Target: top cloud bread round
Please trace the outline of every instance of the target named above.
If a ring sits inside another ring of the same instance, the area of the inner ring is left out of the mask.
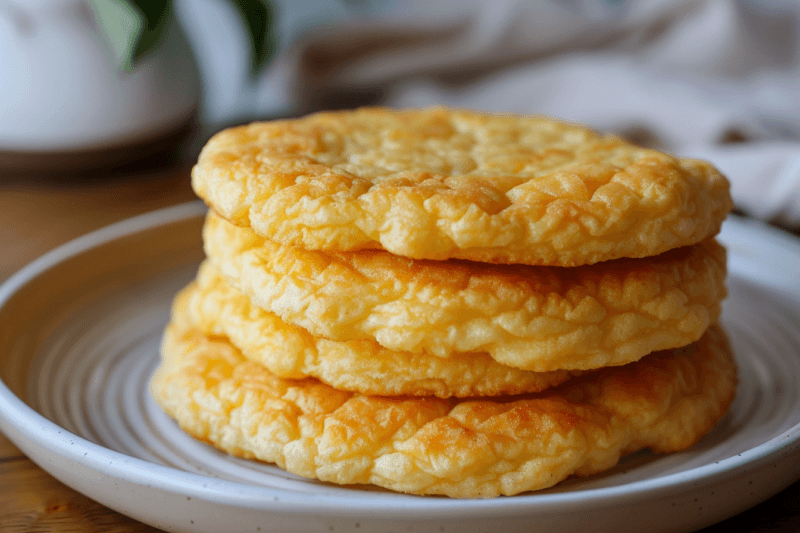
[[[397,111],[375,107],[350,111],[320,113],[299,119],[259,123],[228,129],[214,136],[204,148],[192,174],[193,188],[215,211],[235,224],[249,227],[272,241],[314,250],[347,251],[376,248],[415,259],[466,259],[485,262],[573,266],[623,257],[646,257],[700,241],[717,233],[732,204],[727,180],[707,162],[678,158],[632,145],[616,137],[603,136],[582,127],[541,117],[506,116],[440,109]]]

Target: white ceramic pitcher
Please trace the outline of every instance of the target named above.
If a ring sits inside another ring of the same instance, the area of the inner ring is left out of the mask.
[[[36,160],[45,161],[43,155],[98,154],[125,156],[125,148],[148,143],[171,134],[187,124],[198,108],[199,77],[187,42],[177,25],[173,22],[161,44],[128,73],[120,70],[89,9],[82,0],[1,0],[0,5],[0,167],[36,167]],[[55,164],[70,165],[68,157],[60,162]],[[84,156],[82,164],[92,164]]]

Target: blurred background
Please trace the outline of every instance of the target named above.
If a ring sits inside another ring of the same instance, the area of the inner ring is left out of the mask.
[[[711,161],[730,178],[737,210],[796,232],[800,226],[800,2],[785,0],[21,0],[0,1],[0,282],[42,253],[74,237],[135,214],[194,199],[190,184],[191,166],[208,137],[226,126],[257,120],[291,117],[319,110],[374,105],[401,107],[453,106],[490,111],[550,115],[683,156],[698,156]],[[0,507],[12,514],[102,530],[142,531],[141,526],[88,500],[49,477],[0,436]],[[795,487],[753,511],[769,530],[796,531],[800,526]]]
[[[276,53],[261,76],[247,79],[248,45],[231,4],[214,0],[176,0],[175,9],[198,60],[202,83],[204,117],[210,122],[226,122],[246,116],[292,115],[321,109],[373,104],[407,107],[450,105],[495,111],[544,114],[586,123],[598,129],[630,136],[637,141],[673,150],[728,142],[800,139],[800,34],[800,7],[794,2],[758,0],[493,0],[446,2],[382,0],[273,0]]]

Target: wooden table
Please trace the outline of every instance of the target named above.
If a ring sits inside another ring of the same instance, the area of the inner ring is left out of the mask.
[[[189,182],[189,165],[184,162],[167,166],[131,168],[88,179],[42,178],[0,178],[0,282],[38,256],[64,242],[110,223],[144,212],[194,199]],[[65,486],[37,466],[0,434],[0,531],[56,531],[146,532],[156,530],[108,509]],[[719,533],[733,531],[766,532],[800,532],[800,482],[780,494],[739,516],[707,529],[704,533]]]

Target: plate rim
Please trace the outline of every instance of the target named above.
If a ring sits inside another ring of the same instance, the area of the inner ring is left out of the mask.
[[[130,482],[200,499],[212,498],[218,503],[244,508],[285,513],[307,512],[310,507],[333,516],[342,516],[358,512],[365,516],[377,514],[389,518],[412,508],[418,519],[433,519],[456,515],[460,517],[480,516],[489,518],[495,515],[515,516],[572,509],[577,502],[585,509],[652,499],[680,493],[687,485],[702,486],[758,468],[778,455],[800,447],[800,423],[763,443],[734,456],[674,473],[615,486],[545,494],[532,493],[503,498],[483,499],[430,498],[412,495],[392,494],[388,497],[351,497],[335,494],[314,494],[312,504],[304,493],[231,481],[189,472],[124,454],[94,443],[59,426],[29,406],[13,393],[0,378],[0,427],[6,436],[25,453],[28,446],[37,446],[60,457],[77,462],[102,475],[117,477],[123,476]],[[46,253],[15,273],[0,285],[0,309],[16,293],[37,277],[64,261],[114,240],[202,216],[208,210],[202,202],[194,201],[146,213],[111,224],[70,241]],[[725,223],[729,230],[766,235],[787,254],[800,261],[800,244],[791,236],[758,221],[730,217]],[[778,293],[772,287],[758,283],[759,287],[772,293],[783,303],[800,308],[800,296],[796,301]]]

